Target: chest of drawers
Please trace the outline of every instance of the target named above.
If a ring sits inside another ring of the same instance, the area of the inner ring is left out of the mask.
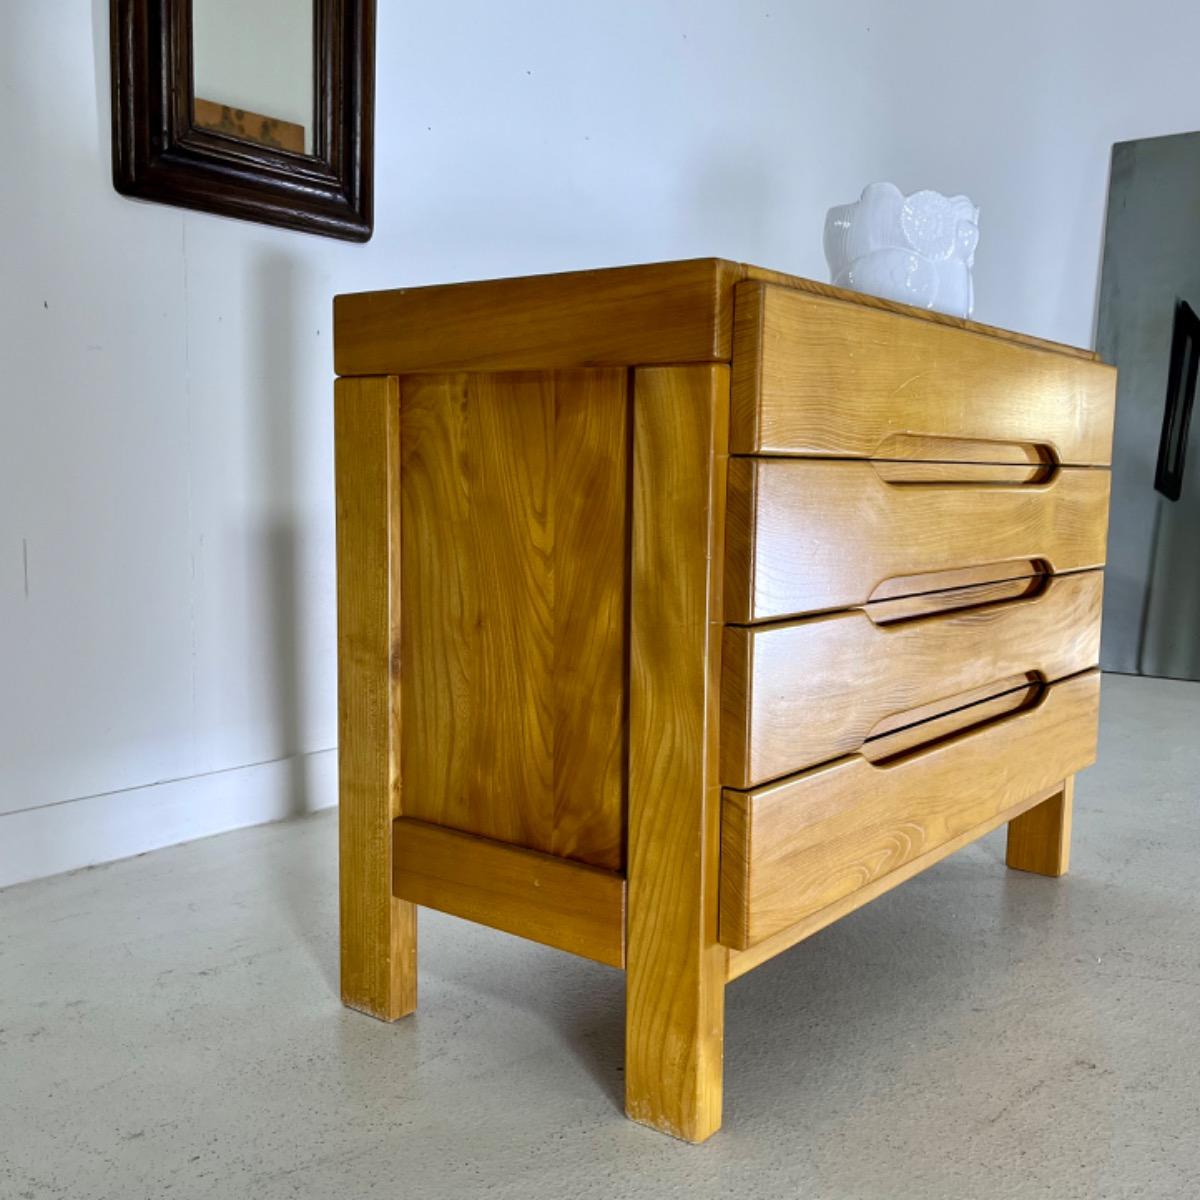
[[[724,984],[1007,821],[1009,866],[1056,876],[1067,869],[1073,775],[1095,758],[1099,631],[1115,375],[1091,354],[720,260],[699,261],[344,296],[335,301],[342,967],[345,1003],[391,1021],[416,1005],[416,908],[426,905],[625,969],[627,982],[626,1108],[632,1118],[695,1142],[720,1126]]]

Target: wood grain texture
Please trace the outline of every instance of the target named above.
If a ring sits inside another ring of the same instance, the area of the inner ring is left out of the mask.
[[[927,869],[1049,798],[1061,785],[1026,798],[968,830],[930,850],[801,920],[743,950],[728,950],[726,981],[738,978]]]
[[[1026,797],[1041,793],[1094,760],[1100,678],[1096,670],[1053,684],[1036,707],[938,743],[880,767],[855,754],[754,792],[723,792],[720,939],[731,948],[744,949],[782,931],[1012,808]]]
[[[913,460],[890,460],[872,459],[872,466],[882,480],[892,483],[973,483],[1028,484],[1048,481],[1053,476],[1055,469],[1052,465],[1028,463],[1018,464],[1004,464],[972,462]]]
[[[335,304],[338,372],[401,377],[344,380],[338,398],[339,651],[343,753],[343,945],[347,1001],[389,1017],[415,1003],[415,905],[428,906],[627,969],[626,1109],[633,1119],[693,1142],[721,1125],[724,983],[1009,819],[1015,865],[1065,863],[1063,811],[1046,805],[1094,754],[1098,679],[1094,664],[1109,480],[1103,466],[1061,466],[1058,457],[1105,463],[1111,427],[1111,375],[1088,354],[722,260],[712,260],[341,297]],[[753,448],[772,448],[761,432],[802,429],[803,441],[772,457],[729,457],[731,374],[751,381]]]
[[[1052,682],[1098,663],[1102,583],[1099,571],[1047,578],[1044,589],[1031,597],[932,615],[880,626],[862,608],[781,625],[726,628],[724,640],[722,698],[722,781],[730,787],[745,788],[859,749],[883,722],[928,706],[956,707],[959,695],[1031,670]]]
[[[399,545],[399,392],[394,377],[337,381],[335,393],[335,447],[337,567],[341,984],[344,1003],[384,1020],[398,1019],[416,1006],[416,918],[414,906],[392,897],[392,821],[399,814],[397,690],[393,688],[394,649],[398,641]]]
[[[1098,361],[1098,355],[1092,350],[1045,339],[1026,333],[1005,329],[968,319],[916,307],[887,299],[836,287],[830,284],[744,263],[741,267],[741,280],[775,285],[836,301],[854,304],[879,311],[918,320],[952,329],[971,332],[1024,346],[1066,355],[1085,361]]]
[[[1043,589],[1048,575],[1033,564],[1000,564],[1000,570],[984,568],[978,581],[911,593],[906,590],[891,597],[877,599],[862,607],[875,623],[881,625],[963,607],[972,607],[982,604],[1031,596]],[[944,583],[948,575],[932,576],[932,583]],[[930,577],[919,577],[915,582],[919,588],[923,579],[926,586],[931,582]],[[1007,577],[994,578],[997,573]]]
[[[736,288],[734,337],[731,448],[732,453],[784,453],[849,457],[924,457],[1005,462],[1028,462],[1030,447],[1048,447],[1057,462],[1086,465],[1110,463],[1116,372],[1105,365],[979,333],[947,329],[930,321],[903,319],[862,304],[831,300],[792,288],[744,282]],[[933,440],[931,452],[905,454],[903,445],[914,436]],[[953,448],[937,450],[940,438],[950,439]]]
[[[401,382],[402,605],[400,690],[408,718],[401,731],[401,760],[406,816],[613,870],[624,867],[625,619],[628,572],[628,373],[609,370],[407,377]]]
[[[1047,685],[1033,671],[1005,679],[999,687],[995,684],[963,693],[953,699],[954,706],[946,708],[945,701],[913,710],[902,718],[890,718],[881,724],[868,740],[864,742],[858,753],[873,763],[886,764],[889,760],[1006,715],[1034,706],[1040,701]]]
[[[1010,868],[1056,877],[1068,872],[1075,781],[1073,775],[1064,781],[1062,788],[1051,797],[1009,822],[1008,828],[1006,862]]]
[[[442,911],[616,967],[624,966],[625,882],[620,874],[401,817],[393,825],[394,894],[404,900]]]
[[[1016,584],[1029,591],[1039,589],[1052,568],[1045,561],[1015,559],[931,572],[893,576],[876,587],[869,602],[869,611],[876,621],[883,623],[908,609],[910,615],[952,606],[952,598],[983,590],[985,586],[998,591],[1011,591],[1015,595]]]
[[[774,458],[732,458],[730,462],[726,597],[727,620],[742,623],[855,606],[896,591],[887,587],[888,580],[979,566],[1042,560],[1057,572],[1091,569],[1104,562],[1110,478],[1106,469],[1063,468],[1048,483],[1011,486],[956,484],[891,484],[881,480],[870,462]]]
[[[516,370],[728,360],[731,354],[732,288],[739,269],[720,260],[704,259],[674,263],[598,270],[337,296],[334,303],[335,364],[338,374],[435,372],[449,370]]]
[[[627,978],[626,1111],[631,1118],[688,1141],[702,1141],[720,1126],[721,1117],[725,953],[717,939],[720,798],[718,780],[718,709],[721,632],[721,551],[728,415],[728,370],[723,367],[647,368],[636,372],[634,394],[633,569],[632,577]]]
[[[727,362],[733,357],[734,287],[741,280],[771,282],[797,293],[891,317],[902,316],[920,326],[972,332],[999,343],[1037,349],[1087,363],[1095,357],[1088,351],[832,287],[818,282],[719,259],[709,258],[545,275],[408,288],[336,296],[334,303],[335,368],[340,375],[399,374],[461,370],[515,370],[614,365],[630,366],[694,362]]]

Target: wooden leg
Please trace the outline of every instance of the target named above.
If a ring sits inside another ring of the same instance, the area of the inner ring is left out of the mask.
[[[399,550],[399,390],[395,377],[338,379],[335,394],[335,462],[337,499],[338,693],[339,735],[341,981],[343,1003],[387,1021],[410,1013],[416,1006],[416,907],[392,897],[392,822],[399,814],[397,728],[399,715],[392,680],[398,642]]]
[[[716,761],[728,379],[727,367],[692,366],[640,369],[635,375],[627,946],[626,1112],[632,1119],[687,1141],[700,1142],[720,1128],[722,1098],[725,950],[717,941],[719,810]]]
[[[1065,780],[1060,791],[1009,822],[1006,861],[1010,868],[1056,877],[1067,873],[1069,862],[1074,781],[1072,776]]]

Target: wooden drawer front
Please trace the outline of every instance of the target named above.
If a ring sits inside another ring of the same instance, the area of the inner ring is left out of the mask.
[[[760,283],[746,282],[736,287],[732,387],[731,452],[873,457],[924,457],[989,461],[1026,461],[1032,449],[1042,448],[1051,460],[1069,464],[1101,465],[1110,463],[1116,371],[1087,357],[1017,344],[1012,341]],[[947,440],[947,452],[936,449],[941,439]],[[975,448],[953,444],[975,441]]]
[[[862,608],[782,625],[726,628],[723,657],[721,782],[743,789],[859,749],[872,733],[907,722],[895,719],[935,705],[938,712],[956,708],[956,698],[1031,673],[1049,682],[1086,670],[1098,662],[1102,589],[1101,572],[1048,577],[1041,591],[1024,598],[878,626]]]
[[[988,483],[890,483],[879,476],[878,464],[810,459],[735,458],[730,460],[727,530],[726,620],[738,624],[853,606],[885,594],[900,594],[909,578],[997,564],[1036,561],[1057,572],[1094,568],[1104,563],[1110,473],[1102,469],[1062,468],[1047,483],[1007,485]],[[935,590],[938,582],[914,582],[909,591]]]
[[[734,949],[745,949],[819,911],[977,827],[984,827],[1018,803],[1046,790],[1094,761],[1100,678],[1098,670],[1052,684],[1039,705],[881,766],[855,754],[757,791],[723,793],[720,901],[720,941]]]

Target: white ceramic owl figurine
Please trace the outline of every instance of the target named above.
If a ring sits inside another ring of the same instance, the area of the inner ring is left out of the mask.
[[[825,221],[824,248],[834,285],[962,317],[971,315],[975,303],[971,273],[979,234],[979,209],[965,196],[948,197],[928,189],[906,196],[892,183],[868,184],[857,202],[830,208]]]

